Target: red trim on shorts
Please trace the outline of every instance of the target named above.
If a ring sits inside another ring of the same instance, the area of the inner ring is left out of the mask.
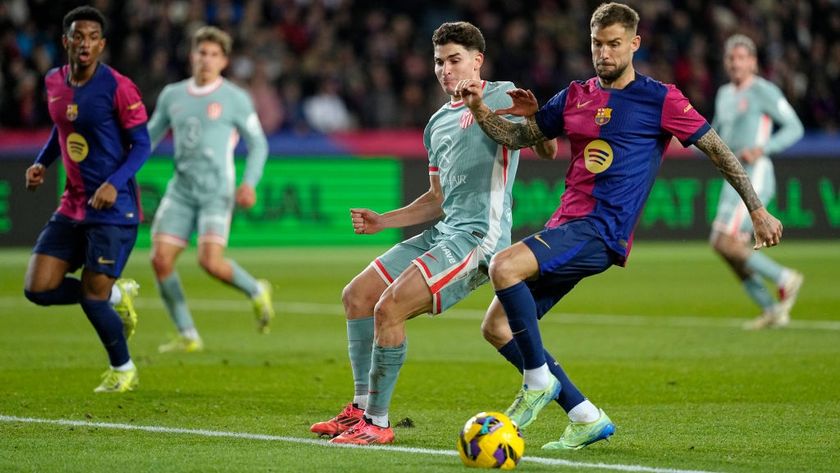
[[[427,265],[423,262],[421,258],[416,258],[415,260],[422,268],[425,273],[427,278],[431,278],[432,274]]]
[[[380,271],[382,275],[384,275],[387,280],[389,284],[394,282],[394,278],[390,275],[378,258],[373,261],[376,266]]]
[[[437,293],[447,284],[459,273],[460,273],[473,257],[474,253],[475,252],[471,252],[467,258],[458,266],[430,287],[431,293]]]

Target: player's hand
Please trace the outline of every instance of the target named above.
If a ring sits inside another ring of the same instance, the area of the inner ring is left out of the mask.
[[[461,97],[466,105],[472,110],[478,109],[483,103],[483,91],[482,82],[478,80],[462,80],[456,85],[455,92],[456,96]]]
[[[754,249],[757,250],[762,248],[775,246],[780,243],[783,228],[781,222],[773,216],[763,207],[755,210],[750,214],[752,219],[755,233],[755,242]]]
[[[27,190],[31,191],[35,191],[44,181],[44,177],[46,172],[45,166],[41,164],[37,163],[32,165],[26,170],[25,174],[26,186]]]
[[[375,234],[383,229],[382,215],[369,209],[364,209],[356,208],[350,210],[353,227],[356,234]]]
[[[93,196],[89,199],[88,204],[93,208],[97,210],[106,209],[113,206],[117,197],[117,190],[113,185],[106,181],[97,189]]]
[[[235,199],[236,205],[247,210],[255,205],[257,199],[255,189],[248,184],[242,183],[237,189],[235,195]]]
[[[756,147],[752,148],[747,148],[740,152],[740,158],[744,163],[749,164],[753,163],[760,157],[764,154],[763,147]]]
[[[511,107],[495,110],[496,115],[503,115],[507,114],[516,116],[529,117],[537,113],[539,107],[537,99],[531,90],[519,89],[518,88],[507,91],[513,102]]]

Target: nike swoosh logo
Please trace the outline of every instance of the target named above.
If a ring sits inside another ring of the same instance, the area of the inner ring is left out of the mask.
[[[534,236],[534,239],[538,241],[544,245],[548,248],[551,249],[550,245],[542,239],[540,235],[538,234]]]
[[[579,109],[587,105],[592,102],[592,100],[588,100],[588,101],[582,103],[580,102],[579,101],[576,106],[578,110]]]
[[[690,104],[683,109],[683,113],[685,113],[692,109],[694,107]]]
[[[129,111],[130,110],[133,110],[138,108],[143,105],[142,102],[137,102],[133,104],[132,104],[127,107]]]
[[[116,262],[114,260],[110,259],[105,259],[104,257],[100,256],[99,258],[98,256],[97,263],[99,264],[103,264],[108,265],[113,264]]]
[[[55,102],[61,99],[61,97],[59,96],[57,97],[50,97],[48,98],[48,102],[51,103]]]

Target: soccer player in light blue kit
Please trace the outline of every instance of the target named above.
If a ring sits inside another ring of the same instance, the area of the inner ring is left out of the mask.
[[[572,157],[566,176],[566,186],[560,205],[541,231],[494,255],[488,271],[497,296],[489,308],[482,327],[486,337],[510,363],[523,372],[523,385],[506,413],[522,428],[528,427],[547,404],[556,399],[568,414],[570,422],[559,439],[542,446],[547,449],[578,449],[607,438],[616,431],[611,419],[578,391],[544,348],[537,322],[582,279],[602,272],[613,265],[624,265],[632,247],[634,229],[659,169],[664,153],[674,136],[686,145],[694,144],[710,158],[746,203],[755,228],[756,248],[777,245],[781,237],[782,224],[764,209],[738,159],[678,89],[635,72],[632,59],[642,40],[637,34],[638,14],[626,5],[611,2],[597,7],[590,20],[592,58],[597,77],[571,83],[541,108],[531,91],[511,90],[514,106],[493,112],[482,100],[482,88],[474,81],[464,81],[456,87],[483,130],[497,142],[513,149],[534,145],[564,133],[570,140]],[[527,117],[525,123],[514,123],[497,115],[508,114]]]
[[[232,43],[230,35],[214,27],[201,27],[193,34],[191,50],[192,78],[164,87],[149,123],[149,132],[155,147],[171,127],[173,132],[175,151],[175,173],[159,206],[152,227],[153,245],[151,259],[159,290],[169,313],[180,334],[158,349],[162,352],[193,352],[203,349],[203,344],[190,313],[179,277],[174,265],[178,256],[188,244],[191,235],[198,230],[198,263],[210,275],[240,290],[252,299],[259,332],[267,333],[274,314],[271,298],[271,286],[268,281],[255,279],[235,262],[224,257],[234,205],[250,209],[256,202],[255,189],[260,179],[267,156],[267,142],[249,96],[245,91],[224,79],[220,74],[227,65]],[[247,163],[242,182],[235,191],[233,152],[240,135],[244,137],[248,150]]]
[[[802,137],[803,127],[795,112],[777,86],[757,75],[756,45],[749,37],[739,34],[731,37],[725,42],[725,67],[731,82],[719,88],[716,99],[716,110],[712,125],[741,160],[762,202],[768,203],[775,194],[775,180],[773,164],[769,156],[784,150]],[[780,265],[764,253],[750,250],[747,245],[752,231],[752,224],[745,206],[732,186],[724,182],[710,240],[713,248],[729,265],[741,282],[748,295],[762,310],[762,314],[744,325],[747,330],[786,326],[790,319],[790,311],[794,304],[804,277],[795,270]],[[772,282],[778,289],[779,298],[778,303],[766,289],[765,280]]]
[[[49,114],[55,125],[48,141],[26,173],[26,186],[31,191],[43,184],[46,169],[60,156],[66,172],[65,189],[58,208],[40,233],[27,269],[24,294],[30,301],[41,306],[79,304],[97,333],[108,355],[110,366],[94,391],[98,393],[121,393],[134,389],[139,380],[137,370],[129,354],[127,340],[133,334],[137,316],[131,299],[137,294],[137,283],[119,278],[136,241],[137,229],[142,216],[135,174],[147,159],[150,152],[146,110],[134,82],[98,60],[106,45],[106,21],[102,13],[92,7],[84,6],[69,11],[64,17],[62,43],[68,54],[68,65],[49,70],[45,78]],[[83,266],[80,279],[68,275]]]
[[[343,293],[351,364],[355,389],[353,400],[335,418],[312,425],[311,432],[333,437],[333,443],[368,444],[391,443],[395,437],[388,420],[390,401],[407,351],[405,325],[407,320],[424,313],[441,314],[488,280],[487,269],[491,256],[511,243],[511,193],[519,156],[490,139],[476,126],[471,113],[453,90],[460,79],[474,79],[480,83],[490,103],[497,107],[509,106],[510,100],[505,93],[514,87],[512,83],[480,81],[480,69],[484,60],[485,41],[479,29],[467,22],[444,23],[433,33],[435,71],[442,88],[452,99],[432,116],[424,131],[424,143],[429,156],[429,190],[407,206],[382,214],[366,209],[351,209],[354,231],[359,234],[373,234],[385,228],[399,228],[443,218],[435,226],[395,246],[375,260],[349,283]],[[534,149],[541,158],[552,159],[556,151],[556,140],[544,140]]]

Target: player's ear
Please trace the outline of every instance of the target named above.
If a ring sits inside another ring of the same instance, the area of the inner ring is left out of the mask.
[[[484,54],[480,52],[475,53],[474,62],[474,70],[479,70],[483,64],[484,58]]]
[[[634,53],[640,48],[641,39],[640,35],[636,35],[632,38],[631,43],[631,48]]]

